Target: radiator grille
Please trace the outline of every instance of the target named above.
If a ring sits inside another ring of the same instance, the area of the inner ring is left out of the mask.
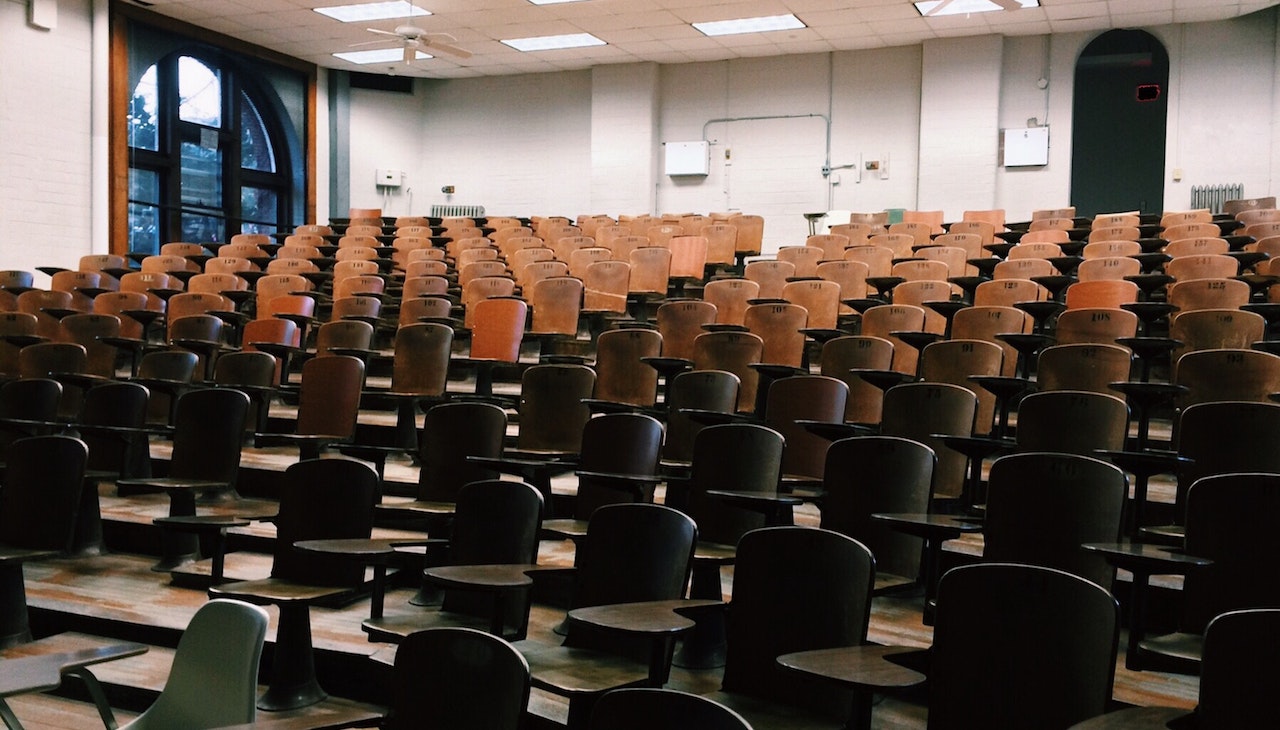
[[[455,205],[432,205],[430,215],[433,217],[475,217],[484,216],[485,212],[484,206]]]
[[[1192,186],[1191,190],[1190,209],[1208,209],[1215,214],[1223,212],[1223,206],[1226,201],[1242,199],[1244,195],[1244,189],[1243,184],[1225,184],[1221,185]]]

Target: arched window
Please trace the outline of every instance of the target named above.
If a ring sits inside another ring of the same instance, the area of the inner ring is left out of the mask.
[[[184,49],[167,55],[144,71],[131,92],[128,118],[129,170],[129,251],[154,252],[165,241],[203,242],[224,241],[239,232],[274,232],[291,226],[292,168],[283,123],[274,110],[271,90],[258,87],[220,54],[202,49]]]

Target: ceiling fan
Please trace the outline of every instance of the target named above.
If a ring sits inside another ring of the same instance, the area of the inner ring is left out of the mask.
[[[449,42],[457,40],[452,36],[442,33],[429,33],[424,29],[411,23],[399,25],[392,31],[373,28],[366,28],[370,33],[398,38],[403,44],[403,62],[410,65],[419,51],[431,54],[447,54],[463,59],[470,58],[472,54],[468,51],[453,45]],[[371,41],[352,45],[359,46],[388,42],[386,41]]]
[[[431,54],[447,54],[463,59],[471,57],[471,52],[446,42],[455,40],[451,35],[440,33],[433,34],[420,27],[409,24],[397,26],[392,32],[373,28],[365,29],[373,33],[397,38],[402,42],[404,51],[403,62],[409,64],[414,60],[418,51]],[[366,45],[388,42],[379,40],[353,45]]]

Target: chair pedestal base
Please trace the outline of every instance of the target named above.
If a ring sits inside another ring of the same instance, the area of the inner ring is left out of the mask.
[[[711,669],[725,666],[726,650],[725,615],[722,606],[714,606],[707,610],[698,610],[696,616],[690,615],[695,621],[695,626],[685,634],[673,660],[675,666],[688,669]],[[694,562],[690,597],[721,600],[720,562]]]
[[[29,625],[22,566],[21,561],[7,564],[0,564],[0,648],[6,648],[29,642],[33,638]]]
[[[280,613],[269,687],[257,702],[257,709],[270,712],[295,709],[319,703],[328,697],[327,693],[321,688],[316,678],[309,617],[309,604],[301,602],[279,604]]]

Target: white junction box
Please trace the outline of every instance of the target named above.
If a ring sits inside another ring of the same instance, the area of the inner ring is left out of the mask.
[[[687,142],[668,142],[664,143],[665,160],[664,171],[667,176],[705,176],[709,174],[709,141],[702,140]]]
[[[402,186],[404,179],[404,173],[402,170],[386,168],[380,168],[375,170],[376,186],[385,187],[397,188]]]

